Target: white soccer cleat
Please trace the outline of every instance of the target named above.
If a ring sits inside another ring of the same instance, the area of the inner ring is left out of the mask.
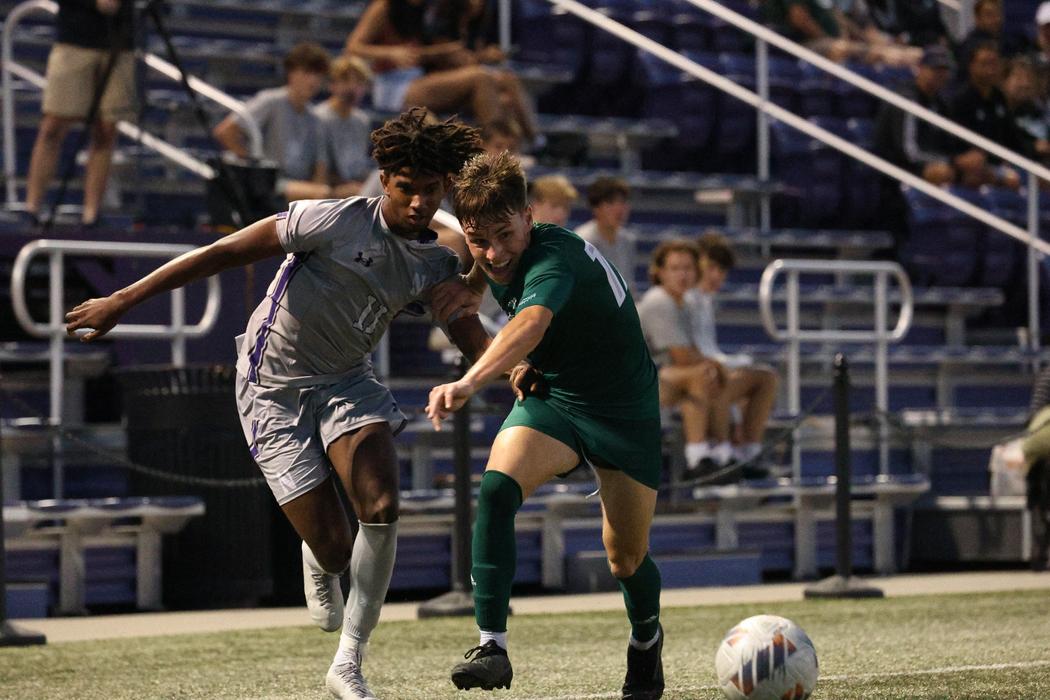
[[[333,662],[326,675],[326,686],[333,697],[342,700],[378,700],[365,681],[360,668],[363,654],[358,652],[355,660],[348,661],[341,663]]]
[[[309,613],[315,624],[326,632],[332,632],[340,629],[343,621],[344,603],[338,575],[330,574],[310,564],[314,557],[304,541],[302,544],[303,562],[304,593]]]

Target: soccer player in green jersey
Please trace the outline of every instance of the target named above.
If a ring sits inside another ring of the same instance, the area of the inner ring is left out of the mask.
[[[481,486],[472,546],[474,597],[481,640],[452,671],[452,682],[461,689],[510,687],[513,673],[507,653],[506,622],[516,560],[514,518],[523,500],[542,484],[584,462],[594,467],[599,483],[603,517],[602,536],[612,574],[622,588],[631,628],[622,698],[650,700],[661,697],[664,684],[661,657],[663,634],[659,621],[660,572],[647,553],[661,467],[661,442],[657,371],[649,355],[632,298],[620,273],[591,245],[569,231],[550,224],[533,224],[523,171],[514,156],[506,153],[474,157],[459,175],[454,192],[454,206],[475,261],[510,320],[461,380],[433,388],[426,411],[436,427],[486,384],[509,372],[518,399],[494,441]],[[541,374],[544,392],[530,392]]]

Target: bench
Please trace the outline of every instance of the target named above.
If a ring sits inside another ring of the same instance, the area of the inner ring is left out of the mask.
[[[738,521],[743,513],[758,509],[772,500],[783,499],[794,517],[795,579],[805,579],[817,577],[817,517],[832,509],[835,501],[836,477],[806,477],[797,482],[786,479],[748,481],[722,486],[702,486],[693,489],[693,497],[701,506],[714,511],[716,526],[716,545],[719,550],[732,551],[739,547]],[[851,516],[871,517],[874,537],[874,569],[879,574],[896,573],[894,509],[909,504],[929,490],[929,481],[923,474],[859,476],[851,481],[851,495],[854,500]]]
[[[162,535],[179,532],[190,519],[205,514],[204,502],[196,497],[165,496],[97,499],[62,499],[18,502],[3,505],[7,545],[14,548],[35,549],[42,543],[59,551],[59,590],[58,613],[70,615],[85,613],[85,548],[90,545],[134,546],[136,555],[136,605],[141,610],[161,609]]]

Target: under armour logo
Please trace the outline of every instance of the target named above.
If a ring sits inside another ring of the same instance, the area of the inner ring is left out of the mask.
[[[370,266],[373,262],[373,258],[369,257],[364,257],[363,251],[359,251],[354,261],[363,265],[366,267]]]

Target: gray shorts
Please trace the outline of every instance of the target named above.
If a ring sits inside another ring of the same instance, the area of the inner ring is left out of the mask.
[[[237,402],[242,427],[252,455],[267,481],[278,503],[282,505],[315,488],[328,478],[332,468],[326,454],[329,445],[342,435],[373,423],[388,422],[396,435],[408,420],[398,408],[389,390],[376,379],[370,369],[331,385],[312,387],[269,387],[251,383],[238,373],[236,384]]]

